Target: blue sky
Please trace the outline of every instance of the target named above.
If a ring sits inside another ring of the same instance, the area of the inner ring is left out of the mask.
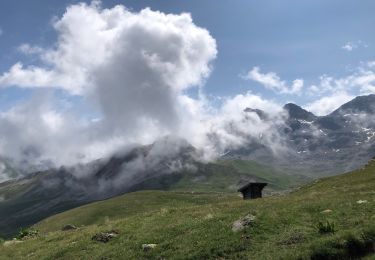
[[[246,107],[263,109],[273,116],[275,123],[285,120],[281,107],[288,102],[294,102],[319,115],[327,115],[356,96],[375,93],[375,25],[375,1],[321,0],[308,1],[202,0],[178,1],[174,0],[130,1],[109,0],[86,2],[55,0],[0,0],[0,155],[36,163],[51,161],[58,165],[69,165],[105,157],[117,150],[137,144],[150,144],[162,136],[173,135],[186,139],[194,146],[205,150],[209,156],[219,155],[229,149],[247,144],[240,133],[264,140],[274,140],[275,126],[261,120],[255,115],[250,116],[243,111]],[[217,143],[212,141],[211,136],[216,136]]]
[[[303,79],[305,86],[319,83],[319,76],[328,75],[336,78],[345,77],[358,68],[362,62],[374,60],[375,46],[375,17],[373,13],[375,6],[375,1],[323,1],[294,1],[241,1],[237,0],[229,1],[220,0],[210,1],[172,1],[168,0],[156,1],[120,1],[104,0],[101,5],[106,8],[110,8],[117,4],[122,4],[136,12],[147,7],[167,13],[190,12],[196,26],[205,27],[217,42],[218,55],[213,64],[214,68],[204,87],[205,94],[219,96],[231,96],[249,91],[280,103],[292,101],[304,106],[314,100],[316,96],[283,94],[265,88],[256,81],[245,80],[239,75],[244,75],[255,66],[263,73],[274,72],[289,85],[295,79]],[[21,61],[25,64],[38,64],[38,60],[32,57],[26,57],[17,51],[17,47],[24,43],[41,46],[51,46],[56,40],[56,33],[50,24],[54,16],[61,17],[67,6],[81,1],[41,0],[29,1],[14,0],[0,2],[0,26],[2,33],[0,37],[0,72],[5,73],[16,61]],[[0,92],[1,109],[9,108],[16,100],[25,100],[33,91],[16,88],[2,88]],[[354,46],[351,51],[341,48],[349,43]]]

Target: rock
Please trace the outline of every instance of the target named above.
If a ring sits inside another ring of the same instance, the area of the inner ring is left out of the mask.
[[[210,213],[208,214],[204,217],[205,220],[212,219],[213,218],[213,214]]]
[[[65,225],[62,229],[62,231],[74,230],[78,228],[77,227],[73,225],[69,224],[67,225]]]
[[[143,251],[147,252],[148,251],[149,251],[157,247],[157,244],[143,244],[142,247]]]
[[[359,200],[358,199],[357,204],[363,204],[369,202],[366,200]]]
[[[92,238],[92,240],[100,242],[106,243],[110,241],[110,239],[117,237],[117,236],[119,233],[118,231],[114,230],[107,232],[102,232],[95,234]]]
[[[2,244],[4,245],[2,246],[10,246],[16,244],[22,243],[23,241],[16,239],[12,239],[14,240],[6,241]]]
[[[330,213],[333,211],[331,209],[328,209],[321,211],[321,213]]]
[[[232,231],[237,232],[242,230],[246,227],[252,225],[255,221],[255,219],[256,217],[250,214],[240,219],[235,221],[232,225]]]

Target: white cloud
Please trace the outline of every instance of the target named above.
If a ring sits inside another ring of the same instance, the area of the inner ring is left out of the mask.
[[[262,134],[262,142],[276,151],[280,145],[277,140],[274,122],[262,122],[255,114],[242,111],[247,107],[259,108],[269,111],[281,110],[279,105],[249,93],[229,98],[225,98],[221,107],[214,107],[203,94],[196,100],[184,94],[186,89],[203,84],[211,70],[211,61],[215,59],[217,54],[216,43],[207,30],[196,26],[189,14],[172,15],[146,9],[139,12],[131,12],[121,5],[108,9],[102,9],[97,1],[89,5],[85,4],[70,5],[60,19],[55,19],[54,26],[58,35],[57,41],[49,49],[23,44],[18,49],[24,53],[36,55],[44,66],[25,66],[19,61],[0,77],[0,86],[5,87],[15,86],[29,88],[41,88],[37,94],[43,93],[49,88],[61,88],[73,95],[80,95],[96,109],[99,115],[96,120],[84,120],[67,109],[62,111],[51,96],[43,96],[29,101],[3,113],[0,117],[0,136],[7,137],[0,140],[0,153],[25,161],[36,162],[51,161],[58,165],[69,165],[107,156],[121,147],[137,144],[149,144],[162,136],[170,134],[185,138],[196,147],[204,150],[207,157],[216,156],[230,147],[237,147],[247,144],[251,138],[259,139]],[[294,90],[302,83],[296,80]]]
[[[359,40],[360,41],[352,42],[348,42],[346,43],[341,47],[342,49],[347,51],[350,52],[356,49],[363,47],[363,48],[367,48],[368,46],[367,44]]]
[[[351,51],[356,48],[357,48],[357,46],[350,42],[346,43],[346,44],[342,46],[342,50],[343,49],[347,51]]]
[[[245,95],[240,94],[229,98],[225,98],[222,105],[218,109],[213,111],[212,108],[208,110],[199,110],[197,115],[193,115],[196,120],[192,120],[193,124],[191,130],[188,125],[186,129],[189,134],[188,140],[197,147],[204,149],[206,156],[211,156],[215,157],[219,154],[225,153],[228,149],[236,149],[241,147],[245,147],[255,140],[264,145],[277,154],[282,150],[286,148],[281,139],[282,139],[277,130],[279,125],[284,123],[283,113],[281,113],[281,106],[274,102],[262,99],[261,97],[250,93],[243,94]],[[269,113],[271,119],[266,121],[262,120],[256,113],[244,112],[245,108],[250,108],[261,109]]]
[[[192,112],[188,106],[179,101],[185,98],[184,90],[202,84],[211,71],[211,61],[215,59],[217,51],[215,41],[208,31],[195,25],[190,15],[186,13],[176,15],[153,11],[147,8],[138,12],[132,12],[120,5],[103,10],[97,0],[88,5],[83,3],[69,6],[63,16],[55,20],[54,25],[58,36],[57,41],[49,49],[25,44],[18,47],[21,52],[38,55],[41,65],[24,65],[20,62],[13,65],[7,72],[0,76],[0,86],[5,87],[15,86],[29,88],[61,88],[71,94],[84,96],[85,100],[98,110],[100,119],[81,125],[76,123],[80,117],[67,118],[55,108],[45,108],[44,104],[48,99],[39,100],[43,109],[39,109],[37,104],[21,106],[3,114],[4,125],[13,130],[2,142],[0,154],[5,154],[12,144],[15,157],[21,158],[25,147],[33,147],[38,158],[45,160],[50,159],[59,164],[71,164],[81,160],[85,161],[106,155],[108,151],[120,146],[136,143],[148,143],[165,134],[184,132],[181,128]],[[58,141],[64,144],[64,150],[58,145]]]
[[[261,72],[259,67],[253,67],[244,78],[247,79],[255,81],[261,84],[266,88],[272,90],[276,92],[287,94],[295,94],[300,93],[303,87],[304,83],[305,82],[301,79],[297,79],[293,80],[292,85],[288,86],[286,82],[280,79],[280,78],[277,74],[273,72],[263,73]]]
[[[375,68],[375,61],[368,61],[367,64],[367,66],[371,68]]]
[[[34,46],[24,43],[25,44],[21,44],[17,49],[22,53],[29,55],[35,54],[39,54],[43,52],[43,50],[42,48],[38,46]]]
[[[332,112],[338,108],[345,103],[349,101],[355,97],[351,95],[343,91],[344,92],[340,92],[330,95],[332,96],[326,96],[319,99],[311,103],[306,105],[307,110],[312,112],[317,115],[322,116],[326,115]]]
[[[274,101],[266,100],[257,95],[255,95],[249,92],[245,94],[240,94],[230,98],[226,98],[221,108],[222,112],[227,115],[233,114],[238,114],[246,108],[255,108],[263,110],[269,112],[267,113],[275,114],[281,111],[281,106]]]
[[[199,84],[210,72],[209,61],[216,57],[216,43],[207,30],[195,26],[189,14],[172,15],[146,9],[138,13],[131,12],[121,5],[116,6],[110,9],[101,9],[99,2],[94,0],[91,5],[81,4],[69,6],[62,18],[55,21],[54,26],[58,34],[58,40],[54,47],[47,49],[43,49],[37,46],[21,45],[20,50],[25,52],[40,53],[40,59],[46,66],[41,67],[25,66],[20,63],[15,64],[9,71],[0,77],[0,86],[4,87],[14,85],[22,87],[60,87],[74,94],[86,94],[98,86],[100,79],[96,72],[105,70],[109,72],[113,69],[109,66],[122,66],[124,77],[128,85],[135,85],[130,76],[134,78],[140,74],[148,75],[152,77],[158,74],[166,89],[177,91]],[[137,89],[147,88],[148,79],[144,77],[144,82],[137,82]]]
[[[311,85],[308,89],[311,95],[319,95],[317,96],[330,95],[339,92],[349,92],[358,94],[362,95],[375,93],[375,72],[371,66],[371,62],[365,67],[361,67],[357,69],[357,71],[350,75],[340,78],[335,78],[331,76],[325,75],[321,76],[319,84]]]

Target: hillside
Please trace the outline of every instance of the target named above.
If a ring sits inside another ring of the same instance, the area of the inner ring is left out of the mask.
[[[153,190],[196,191],[232,192],[245,183],[251,180],[264,181],[269,183],[265,193],[285,191],[306,182],[307,178],[299,176],[292,176],[257,163],[249,161],[221,161],[206,164],[195,162],[195,170],[184,169],[177,171],[169,171],[165,164],[172,164],[175,160],[166,160],[158,164],[153,164],[149,171],[136,181],[107,181],[103,180],[109,176],[115,180],[122,176],[126,176],[127,172],[122,172],[120,166],[129,164],[128,161],[115,158],[101,166],[93,174],[86,178],[79,178],[74,175],[74,171],[69,169],[50,170],[29,175],[21,179],[0,183],[0,234],[9,237],[17,233],[20,228],[34,224],[42,219],[60,212],[95,201],[112,197],[128,192],[149,189]],[[103,188],[105,183],[117,183],[116,190],[110,186]]]
[[[7,259],[77,259],[81,258],[100,259],[278,259],[348,259],[367,255],[369,260],[374,252],[375,234],[375,161],[371,161],[365,168],[338,176],[318,180],[290,194],[249,201],[244,201],[235,193],[201,193],[146,191],[132,193],[111,199],[90,204],[48,218],[33,226],[39,231],[39,235],[20,242],[7,242],[5,246],[0,247],[0,258]],[[118,235],[105,244],[91,239],[95,234],[115,229]],[[232,231],[232,223],[250,214],[250,219],[241,231],[236,232]],[[60,231],[67,224],[77,225],[79,230]],[[142,244],[157,244],[155,248],[148,250],[142,250]]]

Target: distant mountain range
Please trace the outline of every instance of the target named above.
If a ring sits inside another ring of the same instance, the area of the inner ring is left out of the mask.
[[[49,216],[90,202],[110,198],[128,192],[143,190],[175,190],[195,192],[206,192],[210,191],[221,192],[232,192],[242,185],[250,181],[260,181],[269,183],[268,192],[276,192],[295,187],[307,181],[306,177],[284,173],[251,161],[231,160],[221,160],[211,163],[203,163],[198,160],[199,152],[185,141],[180,139],[166,137],[150,145],[138,147],[122,154],[116,154],[108,160],[98,160],[88,164],[37,172],[18,179],[0,183],[0,234],[7,236],[13,235],[19,228],[33,224],[42,219]]]
[[[328,115],[324,116],[317,116],[292,103],[286,104],[283,108],[288,116],[286,120],[277,126],[277,130],[284,146],[288,148],[284,153],[276,155],[270,151],[269,147],[263,146],[261,140],[253,140],[250,145],[234,150],[229,151],[225,156],[228,160],[234,158],[248,160],[253,160],[285,170],[293,172],[297,172],[316,177],[330,175],[355,169],[363,165],[375,155],[375,95],[369,95],[367,96],[360,96],[343,105]],[[267,112],[257,109],[246,108],[244,111],[248,113],[255,113],[260,119],[266,122],[273,119],[269,117]]]

